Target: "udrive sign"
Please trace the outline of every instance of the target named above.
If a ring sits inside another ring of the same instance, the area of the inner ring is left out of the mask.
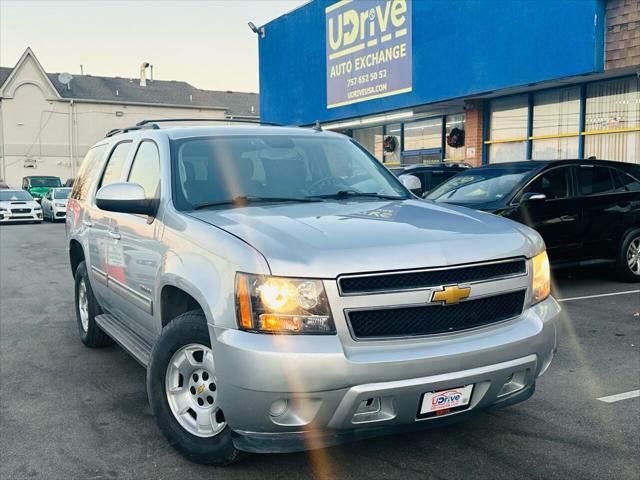
[[[342,0],[325,8],[326,23],[327,108],[333,108],[350,104],[412,91],[412,61],[411,0]]]

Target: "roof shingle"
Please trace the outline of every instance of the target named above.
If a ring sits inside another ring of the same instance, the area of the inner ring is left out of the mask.
[[[58,92],[63,98],[98,101],[168,105],[176,105],[188,107],[217,107],[225,109],[227,115],[259,117],[259,95],[255,93],[204,90],[198,89],[186,82],[182,81],[147,80],[146,86],[140,86],[139,79],[135,79],[119,77],[106,77],[87,75],[74,75],[69,88],[58,81],[58,73],[46,73],[49,79]],[[0,85],[1,87],[14,69],[0,66]]]

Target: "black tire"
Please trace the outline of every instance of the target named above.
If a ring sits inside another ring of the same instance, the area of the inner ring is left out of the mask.
[[[640,275],[634,273],[629,266],[627,257],[629,248],[632,242],[636,242],[640,241],[640,229],[635,229],[628,233],[623,239],[621,243],[618,258],[618,263],[617,267],[619,276],[623,281],[630,282],[640,282]]]
[[[190,433],[179,424],[172,412],[166,397],[165,379],[168,365],[175,353],[182,347],[189,344],[195,343],[211,347],[206,318],[202,311],[197,310],[184,313],[172,320],[163,330],[153,349],[147,372],[147,389],[150,405],[158,426],[171,445],[189,460],[200,464],[220,466],[228,465],[238,460],[242,453],[235,448],[232,439],[232,433],[228,425],[219,433],[212,437],[199,437]]]
[[[80,338],[84,345],[91,348],[98,348],[111,345],[115,342],[99,327],[95,321],[95,317],[103,313],[92,291],[87,272],[86,262],[82,261],[77,267],[75,277],[75,308],[78,330]],[[79,293],[81,282],[85,282],[88,311],[88,328],[85,330],[82,324],[79,305]]]

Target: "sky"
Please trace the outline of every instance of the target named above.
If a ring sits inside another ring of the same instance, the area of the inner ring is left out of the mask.
[[[29,45],[47,72],[68,72],[79,75],[81,63],[85,74],[104,76],[138,77],[141,63],[146,61],[154,65],[154,78],[162,80],[182,80],[202,89],[258,92],[258,52],[257,37],[246,24],[250,21],[259,26],[304,4],[307,0],[212,0],[190,1],[160,0],[151,1],[135,0],[112,0],[108,1],[88,0],[65,1],[49,0],[0,0],[0,66],[13,67]]]

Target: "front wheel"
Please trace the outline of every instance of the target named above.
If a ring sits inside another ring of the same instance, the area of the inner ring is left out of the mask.
[[[212,465],[227,465],[238,459],[240,453],[233,445],[231,432],[218,401],[218,384],[206,319],[202,311],[191,311],[176,317],[163,330],[161,335],[153,349],[147,375],[147,387],[150,404],[158,425],[170,444],[186,457],[194,462]]]
[[[94,295],[89,280],[86,264],[83,260],[78,266],[75,275],[75,306],[78,330],[81,341],[88,347],[95,348],[106,346],[113,344],[112,340],[98,325],[95,320],[96,316],[102,313],[101,309]]]
[[[631,282],[640,282],[640,229],[632,231],[624,237],[620,248],[618,262],[618,270],[620,275],[623,280]]]

